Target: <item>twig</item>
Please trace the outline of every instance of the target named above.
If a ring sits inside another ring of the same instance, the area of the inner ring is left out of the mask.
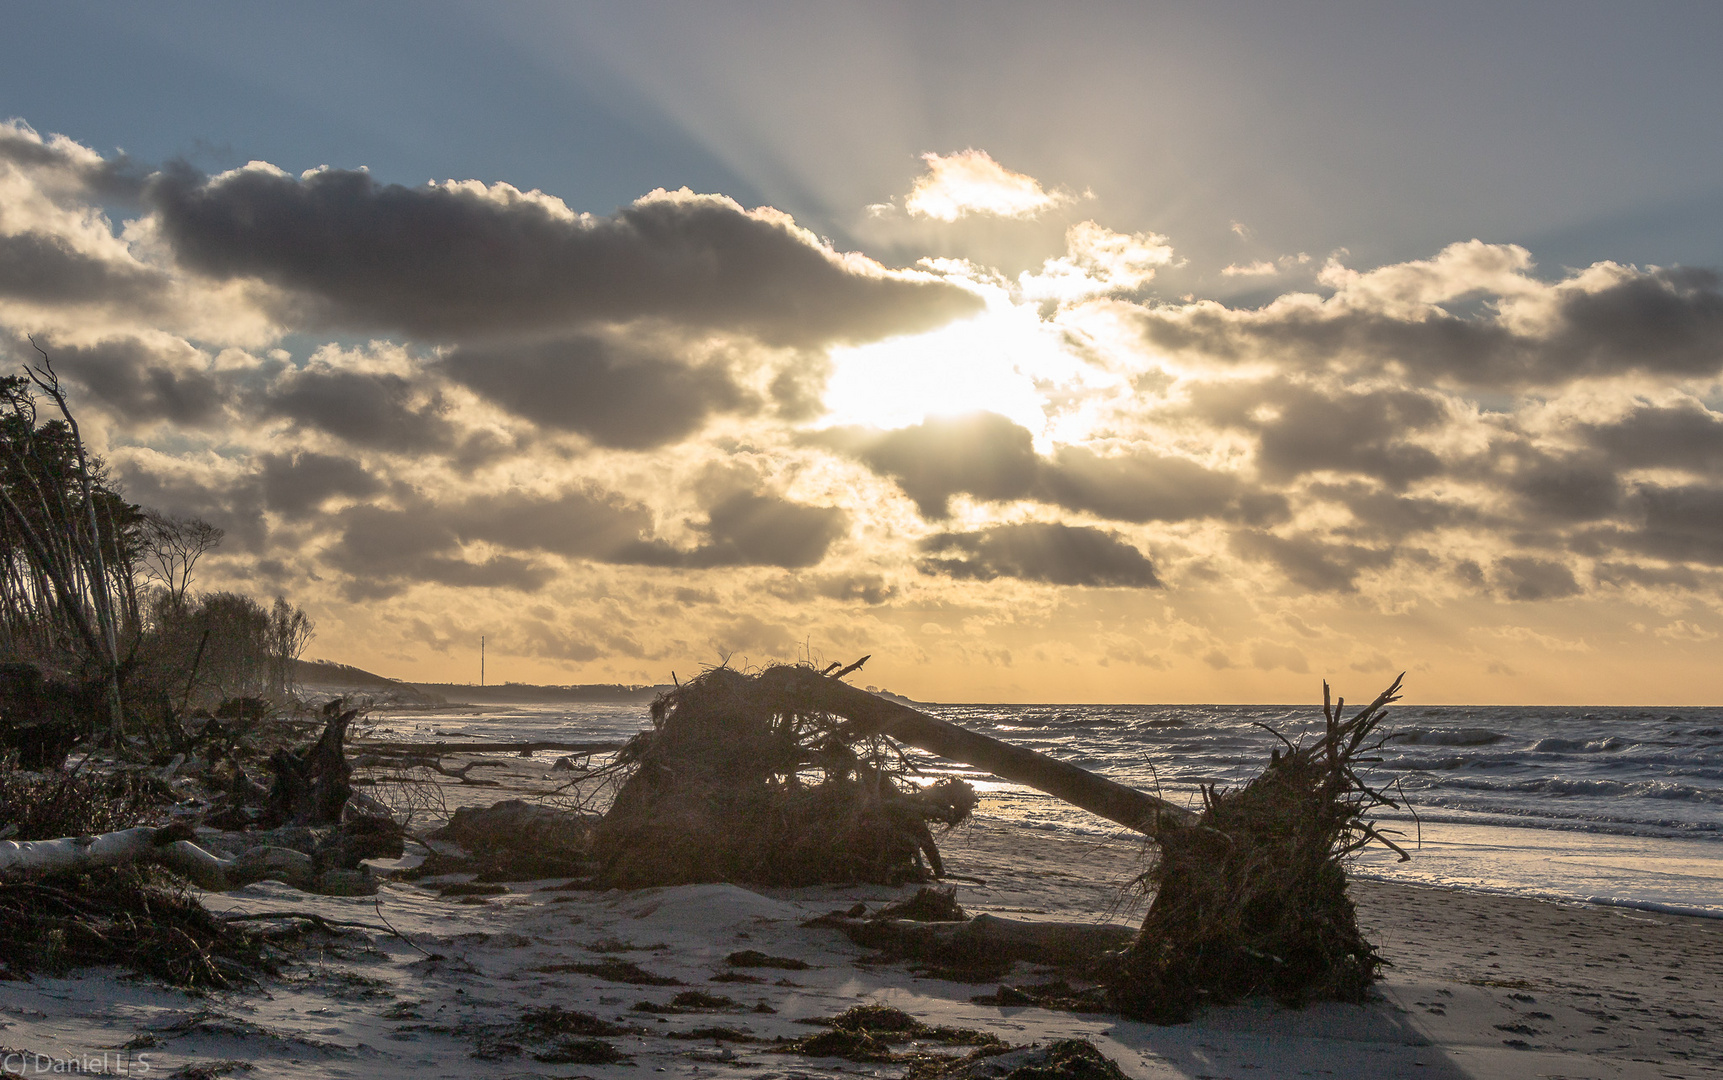
[[[359,922],[329,919],[312,913],[289,911],[269,911],[271,912],[224,914],[220,917],[227,922],[260,921],[275,919],[298,919],[310,922],[333,933],[337,927],[349,927],[384,933],[392,933],[392,928]]]
[[[373,903],[380,920],[382,920],[389,932],[428,958],[432,958],[433,954],[416,945],[411,939],[393,927],[381,911],[380,898]]]

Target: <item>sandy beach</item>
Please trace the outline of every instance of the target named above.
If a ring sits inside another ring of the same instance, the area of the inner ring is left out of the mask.
[[[986,1030],[1015,1045],[1078,1035],[1091,1040],[1129,1076],[1155,1079],[1303,1076],[1458,1078],[1680,1078],[1723,1075],[1723,922],[1362,881],[1353,883],[1363,925],[1392,964],[1368,1005],[1321,1004],[1296,1011],[1260,1001],[1209,1010],[1191,1023],[1158,1027],[1109,1016],[973,1004],[996,987],[918,976],[902,963],[876,963],[835,930],[802,926],[808,918],[860,902],[875,905],[909,891],[872,886],[757,891],[721,884],[607,893],[557,891],[554,882],[518,883],[496,897],[441,897],[429,882],[388,884],[378,898],[310,897],[271,882],[206,899],[219,912],[307,911],[400,932],[362,930],[313,947],[287,976],[250,991],[194,997],[100,970],[0,985],[0,1038],[6,1070],[28,1074],[71,1062],[116,1075],[401,1077],[416,1076],[639,1076],[644,1071],[698,1077],[903,1076],[903,1063],[860,1063],[776,1052],[773,1040],[818,1032],[806,1022],[866,1002],[890,1004],[929,1024]],[[987,821],[956,831],[944,845],[957,889],[966,909],[1028,919],[1128,922],[1141,915],[1122,889],[1141,856],[1126,839],[1074,843]],[[610,1065],[545,1064],[545,1047],[520,1027],[523,1011],[551,1007],[587,1013],[623,1032],[603,1038],[626,1058]],[[807,963],[803,970],[734,968],[725,959],[740,949]],[[685,1011],[670,1004],[691,990],[711,995]],[[628,962],[667,985],[629,983]],[[1038,973],[1020,964],[1004,981],[1034,982]],[[612,961],[605,976],[573,970]]]

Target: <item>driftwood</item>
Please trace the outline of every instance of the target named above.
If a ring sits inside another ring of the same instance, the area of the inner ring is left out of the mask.
[[[380,756],[435,757],[461,753],[512,753],[524,756],[543,751],[553,751],[569,753],[592,754],[619,750],[624,744],[620,742],[568,742],[546,741],[504,742],[405,742],[375,739],[356,740],[349,741],[349,746]]]
[[[654,728],[635,737],[602,772],[625,776],[593,838],[604,882],[628,888],[708,881],[728,881],[781,886],[860,881],[897,883],[943,872],[930,823],[957,824],[974,806],[974,791],[960,780],[918,786],[900,752],[883,737],[852,729],[842,718],[798,698],[769,672],[755,677],[720,666],[661,696],[652,706]]]
[[[1194,826],[1168,826],[1157,833],[1157,856],[1140,880],[1155,894],[1138,939],[1107,980],[1109,1004],[1127,1015],[1159,1022],[1182,1021],[1201,1005],[1266,994],[1290,1005],[1314,999],[1362,1001],[1382,959],[1359,930],[1342,859],[1374,841],[1410,858],[1362,816],[1374,807],[1398,805],[1384,793],[1368,786],[1356,772],[1383,740],[1373,735],[1402,683],[1400,679],[1352,717],[1344,717],[1344,700],[1334,703],[1324,683],[1324,727],[1320,738],[1302,746],[1283,741],[1260,776],[1237,788],[1205,787],[1203,814]]]
[[[377,830],[337,835],[314,855],[287,847],[259,845],[231,857],[217,856],[187,838],[188,830],[178,825],[165,828],[140,827],[96,835],[37,841],[0,841],[0,875],[35,878],[130,865],[160,865],[208,892],[225,892],[264,880],[275,880],[305,891],[329,895],[370,895],[376,887],[369,874],[357,867],[359,859],[387,854],[390,844],[377,840]],[[398,855],[399,838],[392,843]]]
[[[337,699],[325,707],[326,724],[323,733],[314,744],[302,751],[279,750],[270,759],[270,767],[276,776],[260,823],[267,825],[294,824],[306,825],[338,822],[351,793],[351,767],[345,758],[343,743],[348,726],[358,715],[358,709],[341,710],[342,700]]]
[[[38,875],[86,872],[94,869],[142,863],[159,863],[208,891],[226,891],[266,879],[275,879],[310,891],[316,881],[316,867],[311,856],[286,848],[260,847],[234,858],[223,860],[184,838],[183,829],[139,827],[100,835],[39,841],[0,841],[0,873]]]

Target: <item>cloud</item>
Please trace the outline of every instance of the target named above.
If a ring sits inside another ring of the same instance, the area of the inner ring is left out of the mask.
[[[1076,527],[1053,523],[1026,523],[994,526],[973,532],[946,532],[925,539],[920,546],[925,555],[918,565],[926,573],[984,581],[1005,577],[1061,585],[1104,587],[1157,588],[1162,584],[1150,560],[1140,550],[1115,533],[1091,527]]]
[[[1224,276],[1272,276],[1278,273],[1278,267],[1272,262],[1261,260],[1246,264],[1229,264],[1219,272]]]
[[[732,330],[784,345],[857,341],[922,330],[980,309],[976,297],[948,283],[890,272],[862,257],[839,255],[775,210],[746,211],[727,197],[656,191],[607,218],[574,213],[557,199],[504,185],[452,182],[416,188],[376,183],[366,172],[327,169],[297,179],[261,162],[209,179],[179,165],[154,176],[147,194],[163,233],[182,265],[214,278],[256,278],[313,300],[328,322],[363,329],[394,329],[433,339],[558,331],[652,319],[699,330]]]
[[[325,501],[338,496],[367,497],[383,490],[384,483],[365,469],[358,460],[304,451],[291,454],[265,454],[260,459],[260,481],[265,505],[271,510],[290,516],[298,516],[320,508]]]
[[[1592,447],[1606,455],[1617,466],[1627,468],[1666,467],[1713,473],[1723,467],[1723,416],[1693,400],[1669,406],[1638,404],[1624,416],[1609,422],[1578,424],[1578,434]]]
[[[1134,522],[1165,521],[1172,522],[1239,514],[1255,519],[1285,516],[1284,497],[1249,493],[1235,475],[1207,468],[1187,458],[1144,449],[1104,456],[1082,446],[1060,447],[1040,470],[1035,495],[1047,503],[1113,520]]]
[[[1498,588],[1509,598],[1518,601],[1532,601],[1570,597],[1579,594],[1582,590],[1572,571],[1565,565],[1547,560],[1518,556],[1502,558],[1495,564],[1493,578]]]
[[[0,235],[0,297],[40,304],[75,305],[95,303],[123,306],[146,312],[160,310],[170,281],[162,271],[134,262],[102,257],[78,249],[64,236],[36,231]]]
[[[1643,484],[1635,491],[1633,501],[1644,516],[1640,529],[1618,531],[1601,535],[1622,547],[1678,562],[1695,562],[1710,566],[1723,566],[1723,489],[1700,484],[1668,486]]]
[[[1260,670],[1284,669],[1299,674],[1309,673],[1308,659],[1297,647],[1262,641],[1258,641],[1251,645],[1251,663]]]
[[[828,430],[812,439],[856,457],[877,473],[893,478],[926,519],[943,520],[950,515],[949,499],[960,492],[986,502],[1030,499],[1119,522],[1177,521],[1224,516],[1262,523],[1286,516],[1285,497],[1248,487],[1232,474],[1209,469],[1189,459],[1139,447],[1104,456],[1084,446],[1060,446],[1049,459],[1036,455],[1029,430],[996,413],[979,413],[953,418],[938,418],[887,432],[850,428]]]
[[[582,486],[550,497],[517,490],[441,503],[414,497],[396,508],[371,504],[350,507],[334,517],[341,532],[324,556],[330,564],[351,576],[350,594],[375,597],[393,595],[418,582],[432,582],[458,587],[497,587],[536,592],[556,577],[556,570],[523,555],[542,553],[599,560],[608,560],[650,528],[651,514],[638,504],[593,486]],[[469,552],[470,546],[482,544],[522,554]]]
[[[1403,438],[1408,433],[1438,429],[1449,414],[1445,401],[1435,394],[1412,390],[1332,390],[1283,377],[1262,380],[1203,384],[1192,387],[1190,411],[1209,422],[1253,432],[1258,436],[1257,469],[1269,480],[1286,481],[1312,472],[1331,471],[1371,476],[1397,487],[1442,473],[1443,463],[1432,450]]]
[[[1403,373],[1417,382],[1491,388],[1558,386],[1580,379],[1634,373],[1706,378],[1723,368],[1723,296],[1716,273],[1685,269],[1639,269],[1601,262],[1550,284],[1532,277],[1530,257],[1521,247],[1473,242],[1452,245],[1433,259],[1395,264],[1362,274],[1331,264],[1321,274],[1332,296],[1290,293],[1259,309],[1233,309],[1213,301],[1133,307],[1129,315],[1150,347],[1210,363],[1270,362],[1285,371],[1350,370],[1354,375]]]
[[[1264,559],[1278,567],[1293,584],[1317,592],[1351,592],[1357,590],[1356,579],[1366,570],[1383,568],[1393,563],[1394,555],[1392,549],[1370,547],[1358,544],[1329,542],[1307,535],[1282,536],[1258,530],[1240,530],[1231,536],[1231,545],[1235,553],[1247,558]]]
[[[0,121],[0,163],[46,176],[50,192],[68,201],[91,196],[118,199],[136,198],[141,192],[144,182],[144,171],[124,153],[107,158],[63,135],[42,136],[21,118]]]
[[[235,393],[230,381],[208,369],[206,357],[181,341],[170,345],[125,338],[84,346],[62,344],[55,340],[43,342],[57,370],[83,387],[108,411],[129,425],[144,427],[161,421],[188,428],[207,428],[227,420],[225,408]]]
[[[445,415],[446,406],[438,391],[395,373],[340,369],[326,363],[314,363],[303,369],[288,373],[271,386],[256,405],[263,415],[288,419],[303,427],[318,430],[354,445],[401,453],[447,448],[455,439],[455,428]]]
[[[610,561],[652,566],[702,568],[738,566],[775,566],[790,569],[810,567],[821,562],[832,544],[849,531],[849,515],[840,508],[804,505],[774,495],[742,492],[727,497],[710,508],[705,529],[709,541],[689,550],[678,549],[660,540],[640,541],[625,546],[612,555]]]
[[[1618,465],[1601,458],[1585,456],[1549,455],[1533,450],[1512,463],[1507,482],[1510,489],[1518,495],[1523,507],[1536,516],[1558,522],[1583,522],[1611,516],[1620,508],[1625,489],[1617,474]]]
[[[664,356],[632,355],[597,337],[577,337],[550,342],[457,349],[440,364],[450,377],[517,415],[548,428],[577,433],[602,446],[639,450],[675,441],[692,433],[712,413],[758,407],[719,363],[687,364]]]
[[[950,222],[969,215],[987,215],[1011,218],[1030,218],[1071,200],[1068,194],[1046,191],[1035,178],[1008,169],[998,163],[985,151],[969,149],[946,155],[925,152],[922,156],[928,171],[917,179],[904,203],[909,214]]]
[[[938,521],[949,516],[949,498],[962,492],[983,500],[1002,501],[1028,496],[1037,480],[1039,465],[1028,430],[995,413],[977,413],[960,417],[930,419],[920,424],[885,432],[854,428],[833,429],[810,438],[858,458],[876,473],[894,478],[924,517]]]
[[[1106,229],[1090,220],[1071,226],[1066,233],[1067,255],[1046,260],[1039,273],[1023,273],[1018,280],[1025,299],[1073,302],[1090,297],[1139,289],[1153,279],[1158,268],[1172,262],[1173,251],[1164,236],[1152,233],[1122,234]]]

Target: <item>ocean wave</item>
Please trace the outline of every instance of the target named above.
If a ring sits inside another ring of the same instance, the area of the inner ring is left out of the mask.
[[[1618,897],[1592,896],[1586,898],[1585,902],[1589,904],[1692,917],[1723,919],[1723,907],[1705,907],[1666,903]]]
[[[1540,739],[1529,748],[1531,752],[1553,753],[1572,752],[1610,752],[1619,750],[1632,744],[1625,740],[1613,736],[1600,739],[1582,739],[1551,737]]]
[[[1450,779],[1446,787],[1502,794],[1527,794],[1568,797],[1624,797],[1723,805],[1723,790],[1696,787],[1663,780],[1621,780],[1575,777],[1542,777],[1500,781],[1478,778],[1467,777]]]
[[[1434,728],[1430,729],[1416,728],[1390,735],[1391,742],[1422,745],[1461,746],[1489,745],[1502,740],[1508,736],[1487,728],[1469,727],[1465,728]]]

